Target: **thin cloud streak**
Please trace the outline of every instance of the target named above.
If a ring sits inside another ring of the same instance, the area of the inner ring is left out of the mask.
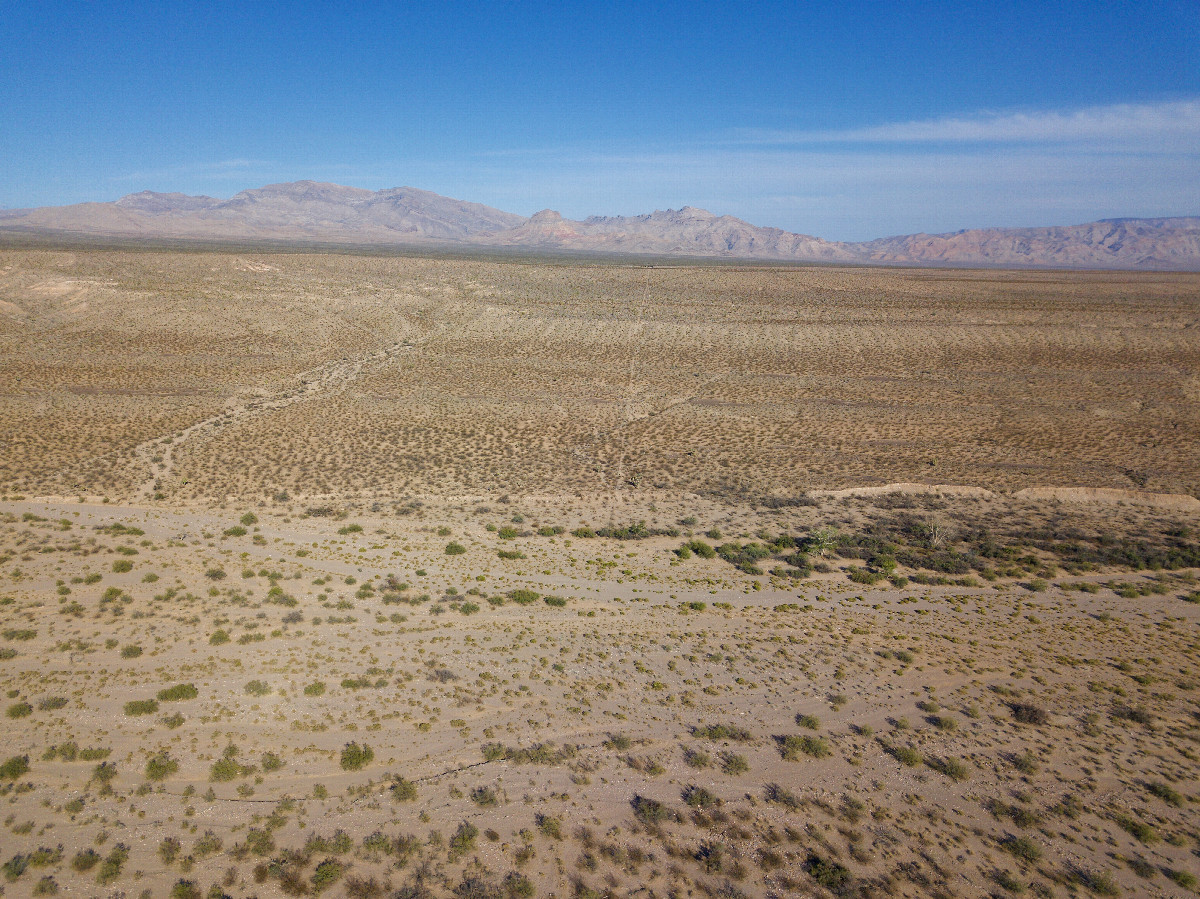
[[[1113,145],[1159,145],[1169,140],[1175,149],[1187,146],[1200,151],[1200,99],[1147,104],[1122,104],[1090,107],[1067,111],[1048,111],[985,113],[974,116],[945,118],[892,123],[862,128],[839,130],[748,130],[733,135],[733,143],[767,145],[795,145],[833,143],[865,144],[918,143],[1056,143],[1101,142]]]

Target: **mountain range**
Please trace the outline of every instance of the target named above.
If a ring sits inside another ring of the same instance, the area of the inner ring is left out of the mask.
[[[409,187],[377,191],[301,180],[243,191],[228,199],[144,191],[106,202],[0,211],[0,230],[149,240],[270,241],[397,246],[468,246],[582,253],[636,254],[802,262],[916,265],[1200,270],[1200,217],[1110,219],[1074,226],[972,229],[945,234],[913,234],[857,243],[837,242],[748,223],[737,218],[692,207],[633,216],[599,217],[572,221],[549,209],[527,217]]]

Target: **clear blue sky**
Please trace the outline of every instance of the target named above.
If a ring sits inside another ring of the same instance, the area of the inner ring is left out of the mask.
[[[842,240],[990,225],[1062,224],[1118,215],[1200,214],[1200,1],[1122,2],[720,2],[349,2],[79,2],[8,0],[0,10],[0,208],[112,199],[142,189],[229,196],[247,187],[308,178],[372,188],[412,185],[526,214],[550,206],[569,216],[632,214],[691,204],[765,224]]]

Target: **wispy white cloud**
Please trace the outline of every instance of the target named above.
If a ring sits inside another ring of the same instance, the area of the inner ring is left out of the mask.
[[[114,182],[144,182],[157,179],[181,177],[215,179],[240,179],[271,163],[265,161],[239,158],[226,160],[189,163],[148,170],[142,170],[113,176],[110,180]]]
[[[845,143],[1088,143],[1154,145],[1169,142],[1174,148],[1187,144],[1200,150],[1200,99],[1144,104],[1121,104],[1080,108],[1076,110],[996,112],[965,116],[898,122],[844,130],[744,130],[733,134],[733,142],[764,145],[791,145]]]

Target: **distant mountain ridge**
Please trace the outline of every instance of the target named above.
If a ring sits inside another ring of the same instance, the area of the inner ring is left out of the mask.
[[[973,229],[946,234],[912,234],[857,243],[837,242],[748,223],[740,219],[688,206],[636,216],[592,216],[577,222],[549,209],[527,217],[409,187],[376,191],[311,181],[298,181],[245,190],[228,199],[142,191],[111,202],[0,211],[0,230],[81,234],[141,239],[270,240],[389,245],[455,244],[488,247],[788,261],[916,265],[1200,270],[1200,217],[1111,219],[1071,226]]]

